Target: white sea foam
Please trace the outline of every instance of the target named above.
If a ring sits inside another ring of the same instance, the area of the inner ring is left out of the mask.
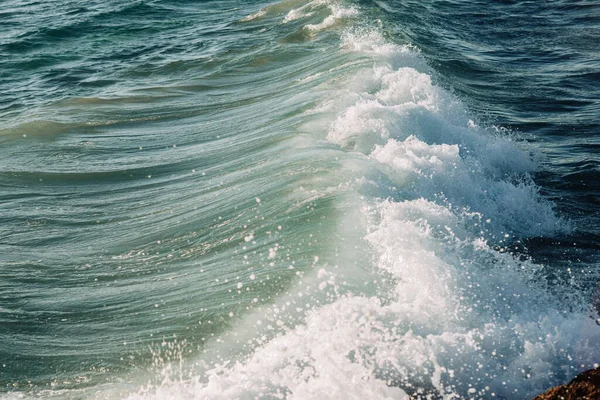
[[[285,18],[284,17],[283,23],[287,23],[304,17],[309,17],[313,15],[315,13],[311,12],[306,13],[303,9],[294,9],[290,11],[289,11]]]
[[[358,14],[358,10],[354,8],[350,7],[342,7],[333,3],[328,4],[330,9],[331,13],[321,22],[317,24],[312,24],[306,25],[306,28],[313,32],[317,32],[331,27],[335,25],[340,21],[356,17]]]
[[[337,117],[331,122],[327,137],[374,170],[369,177],[357,176],[353,187],[364,196],[350,218],[366,218],[364,240],[372,247],[374,272],[382,282],[378,295],[347,294],[325,268],[316,273],[311,288],[329,293],[297,302],[307,314],[293,317],[297,325],[282,322],[287,311],[277,309],[262,316],[267,324],[279,327],[271,340],[264,339],[247,358],[222,364],[191,380],[161,385],[131,398],[293,399],[407,399],[409,394],[415,398],[449,399],[528,398],[554,384],[568,380],[580,370],[592,367],[600,358],[600,330],[583,305],[566,303],[558,286],[549,291],[540,275],[543,267],[505,252],[502,243],[509,238],[552,234],[564,228],[549,202],[542,198],[528,176],[535,168],[535,161],[514,142],[488,128],[478,127],[460,101],[433,83],[428,67],[412,49],[387,43],[375,32],[346,36],[341,50],[373,58],[375,66],[357,71],[345,89],[332,92],[326,109],[338,109]],[[365,182],[377,188],[366,195],[360,189]],[[390,182],[393,186],[392,194],[382,188]]]
[[[241,19],[240,22],[250,22],[267,16],[276,15],[285,12],[285,16],[281,22],[284,24],[304,18],[308,18],[320,11],[327,10],[322,21],[315,24],[308,24],[304,27],[313,33],[315,33],[333,27],[342,21],[357,17],[359,13],[356,8],[342,5],[337,1],[326,0],[298,1],[291,0],[271,5]]]
[[[243,18],[239,21],[246,22],[247,22],[255,20],[263,17],[266,15],[266,11],[264,10],[259,10],[258,12],[254,13]]]
[[[548,235],[567,227],[553,212],[551,204],[540,197],[528,176],[536,167],[530,155],[520,149],[517,144],[496,134],[493,129],[480,128],[469,118],[469,114],[460,101],[433,83],[430,74],[418,70],[427,70],[406,47],[386,45],[371,32],[363,37],[351,36],[346,39],[344,47],[375,56],[376,67],[361,71],[351,83],[349,93],[340,97],[351,100],[329,128],[328,139],[346,148],[365,153],[390,169],[388,175],[398,187],[402,187],[403,196],[422,197],[448,203],[455,209],[477,212],[483,217],[494,220],[493,234],[508,233],[520,236]],[[414,67],[396,67],[406,59]]]
[[[314,15],[315,11],[310,11],[316,6],[321,5],[326,3],[323,1],[312,1],[298,8],[295,8],[289,11],[286,16],[282,22],[287,23],[294,21],[298,19],[310,17],[310,16]]]

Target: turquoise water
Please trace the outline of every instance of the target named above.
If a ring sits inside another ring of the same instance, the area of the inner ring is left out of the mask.
[[[0,398],[138,399],[238,399],[493,398],[514,399],[530,397],[600,362],[594,293],[598,277],[598,102],[598,53],[594,46],[594,4],[582,2],[549,5],[478,2],[477,7],[461,2],[290,0],[280,2],[194,1],[9,1],[0,9],[0,91]]]

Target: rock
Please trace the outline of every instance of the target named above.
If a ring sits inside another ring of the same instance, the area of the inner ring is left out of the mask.
[[[580,374],[567,384],[553,388],[546,392],[537,396],[534,400],[600,400],[600,368],[595,368],[597,369],[587,371]]]

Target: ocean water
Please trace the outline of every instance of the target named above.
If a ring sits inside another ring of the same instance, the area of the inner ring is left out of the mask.
[[[526,399],[600,364],[599,280],[600,276],[600,47],[600,6],[594,1],[326,0],[241,1],[134,0],[2,0],[0,10],[0,399]]]

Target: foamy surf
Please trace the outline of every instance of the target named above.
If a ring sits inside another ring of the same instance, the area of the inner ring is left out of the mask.
[[[90,14],[85,0],[59,1],[50,6],[43,2],[19,5],[24,11],[6,15],[25,24],[7,24],[7,59],[0,62],[10,72],[5,81],[7,129],[0,131],[3,214],[0,247],[0,299],[0,385],[8,392],[0,397],[66,399],[521,399],[568,380],[598,362],[599,320],[588,299],[594,263],[565,253],[548,265],[526,247],[538,240],[553,240],[542,246],[549,251],[574,229],[547,197],[549,187],[538,188],[540,164],[533,145],[519,140],[515,133],[487,122],[468,109],[501,85],[484,81],[486,60],[505,57],[513,67],[520,63],[484,40],[467,41],[498,21],[469,32],[459,3],[427,9],[401,3],[319,0],[287,0],[276,3],[209,2],[133,2],[121,7],[99,2]],[[564,180],[577,189],[559,189],[558,194],[594,200],[592,178],[579,187],[586,175],[567,174]],[[577,160],[577,152],[556,158],[577,165],[565,171],[594,171],[590,159]],[[509,116],[547,127],[546,121],[505,106]],[[553,102],[571,110],[581,103],[561,97]],[[492,76],[501,79],[516,71],[496,71],[491,61]],[[435,12],[455,16],[446,28]],[[454,26],[461,27],[460,38],[452,37]],[[555,42],[541,58],[555,54]],[[58,21],[49,6],[65,15]]]
[[[313,35],[318,32],[333,27],[358,16],[359,12],[355,7],[343,5],[339,2],[327,0],[313,0],[311,1],[286,1],[274,4],[245,17],[240,20],[242,22],[248,22],[269,16],[275,18],[285,15],[279,23],[285,24],[299,20],[307,19],[314,16],[317,18],[321,17],[320,22],[304,24],[303,27]]]
[[[357,198],[352,214],[362,221],[363,238],[372,250],[372,266],[380,290],[376,295],[347,292],[324,265],[309,286],[314,291],[336,288],[326,296],[310,296],[292,301],[290,308],[302,304],[292,323],[239,359],[224,360],[193,379],[152,388],[129,398],[294,399],[459,399],[526,398],[591,366],[600,358],[600,332],[585,303],[564,301],[571,287],[548,289],[541,273],[543,267],[510,252],[510,244],[519,239],[567,230],[569,225],[555,215],[552,204],[543,198],[529,176],[537,168],[534,160],[519,144],[494,128],[477,126],[462,102],[433,82],[431,72],[415,50],[386,42],[376,30],[347,32],[339,51],[371,58],[373,66],[360,68],[344,78],[347,90],[330,90],[330,97],[315,107],[315,115],[335,115],[329,123],[327,138],[357,159],[356,176],[342,186]],[[267,313],[259,325],[282,326],[286,310]]]

